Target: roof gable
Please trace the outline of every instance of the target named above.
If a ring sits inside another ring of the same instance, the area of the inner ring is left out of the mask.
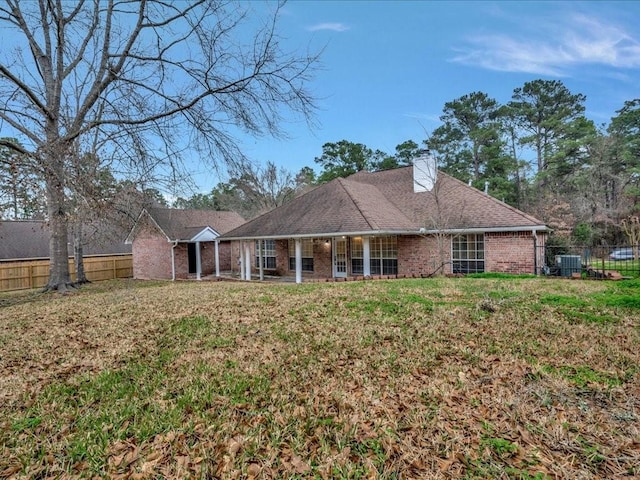
[[[134,227],[127,238],[127,242],[132,242],[141,223],[147,219],[170,241],[192,242],[197,241],[211,241],[223,234],[239,226],[245,222],[243,218],[235,212],[227,211],[174,209],[168,208],[149,208],[142,211]]]

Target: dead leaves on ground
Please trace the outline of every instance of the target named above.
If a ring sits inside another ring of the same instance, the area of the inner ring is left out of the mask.
[[[458,280],[383,282],[305,287],[228,284],[174,284],[142,289],[94,293],[89,288],[69,298],[4,308],[0,322],[0,338],[8,340],[0,356],[1,390],[0,412],[7,418],[36,407],[40,392],[50,384],[74,382],[83,375],[120,368],[131,358],[155,358],[159,348],[173,348],[176,354],[163,389],[148,401],[164,407],[174,401],[170,393],[185,391],[197,380],[203,389],[218,385],[204,411],[196,405],[184,409],[183,427],[159,431],[143,439],[130,434],[126,426],[103,432],[110,437],[99,466],[83,460],[70,464],[64,445],[70,433],[51,435],[43,428],[27,431],[40,436],[34,446],[52,451],[25,465],[12,446],[12,421],[0,423],[4,445],[0,447],[0,478],[75,478],[97,476],[128,479],[159,478],[490,478],[589,478],[637,476],[640,463],[640,377],[632,366],[640,364],[638,324],[622,310],[619,323],[605,326],[586,324],[569,325],[549,307],[539,308],[530,301],[541,287],[553,292],[557,287],[546,282],[523,284],[523,299],[502,303],[499,308],[478,308],[487,292],[466,292]],[[561,368],[583,365],[621,383],[613,386],[595,380],[576,385]],[[435,307],[428,309],[403,301],[402,296],[433,298]],[[193,318],[205,319],[189,330],[188,322],[176,329],[180,321]],[[157,343],[170,332],[167,345]],[[579,288],[604,288],[594,283]]]

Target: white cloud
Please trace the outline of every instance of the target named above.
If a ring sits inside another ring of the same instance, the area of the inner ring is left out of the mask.
[[[307,27],[307,31],[317,31],[326,30],[338,32],[342,32],[346,31],[350,29],[350,27],[342,23],[334,22],[326,22],[317,24]]]
[[[580,15],[561,25],[547,24],[547,28],[541,33],[544,37],[535,36],[531,37],[504,34],[478,35],[470,38],[468,47],[456,49],[457,53],[450,61],[468,65],[473,65],[492,70],[530,73],[554,76],[567,76],[570,67],[578,65],[602,65],[617,68],[640,68],[640,40],[618,26],[605,24],[595,19]]]

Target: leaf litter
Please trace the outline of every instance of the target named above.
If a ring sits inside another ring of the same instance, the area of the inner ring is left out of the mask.
[[[88,287],[67,297],[43,296],[24,302],[13,301],[0,310],[0,409],[1,415],[0,478],[608,478],[640,476],[640,362],[638,312],[615,307],[602,312],[618,320],[606,324],[568,322],[559,307],[539,304],[536,299],[564,288],[563,295],[587,296],[606,293],[606,283],[528,280],[524,281],[448,279],[427,279],[296,286],[215,282],[160,284],[120,282]],[[482,309],[483,302],[506,290],[518,293]],[[429,300],[431,308],[415,301],[417,295]]]

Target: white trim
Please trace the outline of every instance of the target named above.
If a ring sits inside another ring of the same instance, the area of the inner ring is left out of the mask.
[[[349,237],[379,235],[383,236],[390,235],[419,235],[442,234],[479,233],[496,233],[519,232],[527,231],[534,232],[545,232],[549,230],[545,225],[535,225],[531,226],[497,227],[482,227],[439,229],[427,229],[423,227],[419,229],[405,230],[375,230],[347,232],[331,232],[293,235],[291,234],[239,237],[224,237],[220,240],[229,241],[256,240],[270,240],[290,238],[328,238],[345,236]]]
[[[369,236],[362,236],[363,254],[363,274],[366,278],[371,275],[370,254],[370,240]]]
[[[302,283],[302,239],[296,237],[295,242],[295,275],[296,283]]]
[[[251,252],[250,243],[246,242],[245,243],[245,265],[244,263],[245,269],[245,280],[251,280]]]
[[[195,242],[196,258],[196,278],[197,280],[201,280],[201,261],[200,242],[198,241]]]
[[[190,239],[191,242],[198,242],[213,241],[217,239],[220,235],[215,230],[210,227],[206,227]]]
[[[215,275],[216,277],[220,277],[219,253],[219,241],[217,238],[214,242],[214,249],[215,269]]]

